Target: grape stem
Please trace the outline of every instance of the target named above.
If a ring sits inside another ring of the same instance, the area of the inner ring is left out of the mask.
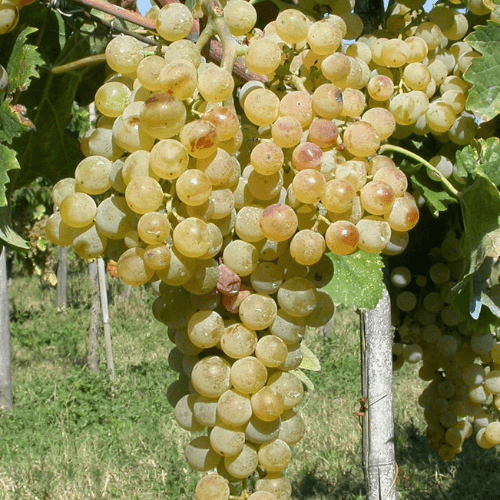
[[[105,54],[98,54],[91,56],[87,57],[62,65],[54,67],[50,70],[52,74],[58,74],[67,73],[81,68],[86,67],[92,66],[100,63],[104,63],[106,60]]]
[[[309,93],[307,89],[304,84],[305,78],[296,76],[298,75],[292,75],[290,79],[288,80],[291,85],[295,88],[300,91],[303,91]]]
[[[203,30],[200,34],[198,40],[196,41],[196,45],[199,51],[201,52],[207,43],[209,43],[211,38],[214,36],[215,32],[214,28],[211,23],[207,24]]]
[[[313,227],[312,228],[313,231],[317,232],[319,224],[322,222],[326,223],[329,226],[333,223],[324,216],[318,213],[316,221]]]
[[[218,0],[209,0],[203,3],[203,8],[208,17],[208,23],[212,26],[213,31],[219,36],[223,56],[220,67],[232,73],[237,58],[241,53],[241,46],[234,38],[225,22],[223,15],[223,8]]]
[[[461,195],[459,192],[434,166],[424,159],[418,155],[404,148],[397,146],[387,144],[380,147],[379,154],[389,151],[400,153],[413,159],[425,166],[429,171],[431,171],[439,177],[442,184],[447,189],[449,193],[457,198]]]

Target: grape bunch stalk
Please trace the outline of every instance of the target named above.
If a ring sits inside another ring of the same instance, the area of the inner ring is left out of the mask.
[[[362,21],[348,8],[317,21],[296,9],[284,10],[262,30],[256,27],[256,9],[246,0],[232,0],[223,7],[217,0],[199,2],[195,12],[207,21],[196,43],[190,39],[195,21],[191,10],[177,2],[147,14],[156,21],[158,49],[125,34],[114,37],[105,48],[110,74],[96,93],[97,124],[80,143],[85,158],[77,165],[74,177],[60,180],[51,194],[57,210],[47,222],[47,236],[55,245],[70,246],[83,259],[90,260],[105,255],[115,266],[121,282],[134,286],[150,284],[157,297],[153,305],[153,316],[168,327],[168,336],[175,344],[168,361],[179,377],[166,394],[181,428],[197,434],[186,447],[186,459],[193,469],[204,473],[195,490],[196,500],[225,500],[236,495],[253,500],[290,500],[291,482],[284,474],[295,446],[305,434],[305,424],[296,407],[304,397],[304,386],[297,374],[304,356],[301,342],[306,328],[324,326],[333,317],[334,303],[322,289],[331,276],[329,253],[342,257],[360,252],[398,255],[408,246],[409,232],[419,221],[418,201],[409,191],[407,176],[385,152],[402,150],[386,142],[410,134],[432,134],[457,146],[471,140],[478,131],[463,110],[469,85],[458,75],[474,56],[462,44],[446,58],[441,48],[465,35],[461,14],[453,14],[448,31],[440,30],[441,14],[415,26],[412,13],[420,8],[397,4],[387,31],[362,36]],[[444,160],[432,163],[422,160],[430,174],[454,194],[453,168],[443,171]],[[200,53],[213,38],[222,45],[221,64],[209,63]],[[233,74],[234,66],[243,67],[249,81],[243,82]],[[250,494],[247,489],[256,475],[255,492]],[[393,34],[396,24],[405,37]]]

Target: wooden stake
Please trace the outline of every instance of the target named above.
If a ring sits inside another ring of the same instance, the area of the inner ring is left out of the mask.
[[[388,290],[384,289],[383,296],[374,310],[361,311],[361,332],[363,371],[362,381],[363,385],[363,393],[366,397],[365,410],[363,418],[363,466],[367,487],[367,500],[397,500],[396,484],[397,472],[397,465],[395,459],[394,436],[394,423],[392,381],[392,346],[391,305]]]
[[[104,338],[107,366],[109,373],[110,381],[115,383],[116,379],[113,356],[111,332],[110,328],[106,281],[106,274],[104,261],[100,256],[97,260],[101,307],[104,330]]]
[[[98,340],[100,327],[100,289],[98,275],[98,267],[95,260],[89,263],[89,278],[92,290],[92,300],[90,313],[91,319],[89,328],[88,351],[87,364],[90,370],[95,371],[99,370],[99,352],[98,354],[99,344]]]
[[[62,311],[66,310],[67,304],[67,253],[68,247],[60,247],[58,254],[57,279],[57,291],[56,306],[58,311]]]
[[[11,368],[10,328],[9,303],[7,270],[6,263],[6,249],[2,246],[0,253],[0,409],[12,410],[13,406]]]

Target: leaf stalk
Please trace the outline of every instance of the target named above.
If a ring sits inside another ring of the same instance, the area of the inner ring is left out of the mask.
[[[425,166],[428,170],[432,172],[439,177],[440,181],[449,193],[459,199],[460,195],[458,190],[431,164],[427,161],[418,155],[402,147],[396,146],[389,144],[387,144],[380,147],[379,154],[389,151],[397,152],[413,159]]]

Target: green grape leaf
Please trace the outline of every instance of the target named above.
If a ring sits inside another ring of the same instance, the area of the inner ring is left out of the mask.
[[[290,373],[291,373],[301,380],[301,382],[305,385],[308,390],[313,391],[314,389],[314,385],[313,383],[307,375],[300,369],[294,369],[296,370],[291,370]]]
[[[487,177],[498,187],[500,186],[500,139],[493,137],[486,140],[481,139],[472,143],[456,153],[456,164],[459,177],[471,183],[475,177],[478,170],[484,172]]]
[[[352,255],[346,256],[340,256],[328,254],[334,265],[334,273],[331,282],[323,288],[332,298],[335,304],[341,304],[354,309],[371,309],[375,308],[381,298],[384,287],[382,270],[383,266],[382,257],[378,254],[368,254],[362,251],[360,251]]]
[[[457,202],[457,199],[448,193],[444,188],[440,182],[430,179],[428,175],[425,167],[423,167],[409,175],[411,183],[414,188],[425,200],[431,213],[437,216],[439,212],[446,211],[449,205]]]
[[[490,179],[478,169],[474,182],[460,193],[460,202],[465,231],[462,240],[463,254],[469,256],[469,267],[465,274],[465,278],[469,277],[480,268],[487,257],[499,258],[500,254],[500,193]]]
[[[22,168],[19,176],[13,181],[16,188],[26,185],[41,175],[54,182],[73,173],[76,166],[83,157],[78,140],[67,132],[67,128],[73,117],[73,104],[78,86],[81,80],[79,75],[66,74],[62,75],[51,75],[47,78],[36,82],[30,90],[31,97],[40,96],[37,106],[37,111],[33,119],[37,133],[24,135],[21,139],[16,140],[15,147],[19,154],[18,158]]]
[[[7,173],[10,170],[19,169],[20,167],[16,156],[16,152],[8,147],[0,143],[0,207],[6,206],[8,202],[6,195],[7,188],[6,184],[10,182],[10,179]]]
[[[27,89],[30,83],[32,78],[38,78],[39,74],[37,70],[38,66],[44,64],[44,61],[38,52],[36,46],[25,43],[29,35],[38,31],[38,28],[28,27],[21,32],[17,38],[11,53],[7,67],[7,72],[9,76],[9,83],[7,93],[10,94],[18,90],[23,91]]]
[[[10,106],[8,101],[4,100],[0,106],[0,142],[6,142],[11,145],[14,139],[20,137],[24,132],[33,130],[34,128],[33,124],[24,115],[26,110],[22,105]]]
[[[476,332],[483,332],[490,331],[493,325],[500,324],[500,319],[497,315],[498,307],[484,294],[487,288],[486,283],[494,263],[500,255],[500,193],[490,179],[480,169],[476,169],[474,181],[460,193],[460,203],[464,228],[464,233],[461,240],[462,252],[468,259],[464,275],[454,288],[454,299],[453,303],[459,310],[463,319],[467,321],[467,327]]]
[[[470,316],[474,319],[478,319],[484,306],[490,310],[492,314],[499,318],[500,318],[500,309],[496,303],[487,295],[488,288],[487,283],[492,271],[494,262],[493,258],[489,257],[482,264],[478,271],[473,274],[472,281],[472,295],[469,307]]]
[[[466,108],[477,115],[484,121],[488,121],[492,119],[500,113],[500,52],[498,49],[500,42],[500,24],[494,22],[490,22],[485,26],[479,26],[471,33],[466,37],[465,41],[474,49],[483,55],[481,57],[473,59],[471,64],[464,75],[464,79],[473,85],[468,94]]]
[[[10,210],[8,206],[0,207],[0,241],[7,244],[12,247],[19,249],[28,249],[29,247],[26,241],[17,234],[12,228]]]
[[[303,353],[303,359],[300,365],[299,364],[299,369],[305,370],[316,371],[320,371],[321,367],[320,363],[318,359],[312,351],[302,342],[301,345],[301,349]]]

